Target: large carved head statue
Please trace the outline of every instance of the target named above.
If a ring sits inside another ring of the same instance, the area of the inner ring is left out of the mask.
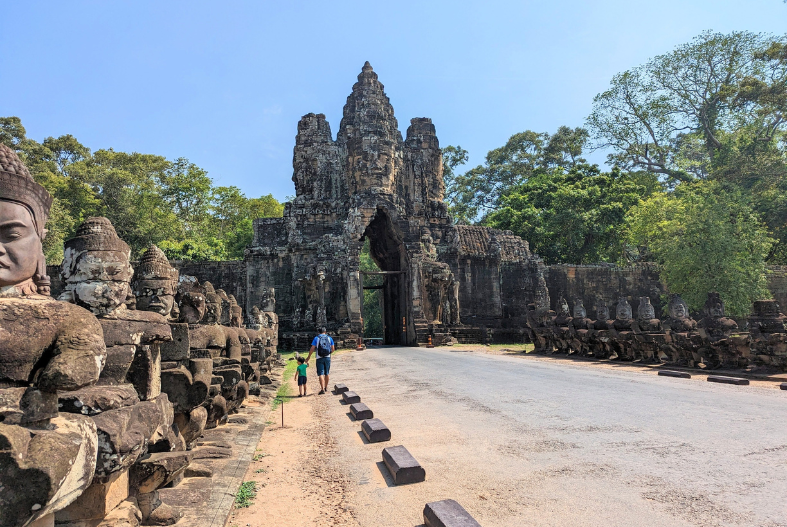
[[[687,318],[689,314],[689,310],[687,305],[678,293],[671,296],[670,302],[668,307],[671,318],[676,319],[682,319]]]
[[[46,261],[43,253],[42,242],[46,233],[45,227],[52,202],[52,198],[44,187],[35,182],[27,169],[12,149],[0,142],[0,296],[23,296],[37,294],[49,295],[50,281],[46,273]]]
[[[200,323],[210,325],[218,324],[221,319],[222,313],[222,297],[215,291],[213,286],[209,281],[204,282],[202,287],[206,302],[206,311]]]
[[[705,310],[706,316],[713,318],[721,318],[725,316],[724,306],[719,293],[713,292],[709,292],[704,308]]]
[[[155,245],[151,245],[141,258],[135,272],[133,288],[136,299],[136,306],[138,310],[155,312],[165,316],[171,316],[175,303],[175,296],[178,283],[178,271],[171,266],[163,251]]]
[[[596,309],[596,320],[606,321],[609,320],[609,309],[606,302],[603,298],[598,298],[596,302],[595,311]]]
[[[124,303],[129,293],[133,270],[130,263],[130,247],[120,239],[110,221],[104,217],[91,217],[78,227],[75,237],[65,242],[61,273],[65,283],[65,292],[61,299],[72,301],[98,315],[107,315]]]
[[[586,318],[586,309],[581,298],[577,298],[574,302],[573,317],[582,319]]]
[[[637,316],[639,320],[651,320],[656,318],[655,311],[653,306],[650,301],[650,297],[644,296],[646,297],[640,297],[640,302],[638,308],[638,316]]]
[[[632,309],[626,297],[619,297],[616,312],[616,320],[632,320]]]

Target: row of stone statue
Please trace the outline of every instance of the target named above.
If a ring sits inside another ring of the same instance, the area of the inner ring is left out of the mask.
[[[568,302],[561,296],[558,301],[558,312],[549,310],[548,292],[541,288],[541,292],[530,306],[527,322],[537,353],[560,353],[604,359],[637,361],[709,368],[745,368],[751,366],[761,366],[787,369],[787,317],[781,313],[778,303],[773,300],[756,301],[748,321],[748,330],[741,330],[735,320],[725,316],[724,305],[718,293],[709,293],[701,319],[697,321],[690,317],[688,306],[678,294],[672,295],[668,306],[669,316],[662,321],[657,318],[649,297],[640,297],[636,318],[626,297],[618,298],[615,319],[610,319],[608,306],[603,299],[597,299],[594,319],[589,319],[581,298],[574,301],[573,312],[569,310]]]
[[[137,524],[173,524],[180,515],[160,500],[156,489],[182,480],[202,430],[220,425],[266,377],[276,354],[278,326],[276,314],[255,309],[251,328],[242,328],[242,311],[233,297],[191,277],[181,277],[155,245],[143,255],[135,271],[130,264],[130,250],[106,218],[89,217],[66,244],[61,272],[65,290],[58,300],[51,299],[42,245],[52,199],[45,189],[36,183],[13,151],[0,143],[0,527],[58,525],[113,525],[118,516]]]

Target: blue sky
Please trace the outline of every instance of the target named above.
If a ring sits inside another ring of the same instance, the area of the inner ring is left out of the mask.
[[[559,125],[581,126],[591,107],[593,96],[606,88],[613,75],[685,42],[707,29],[725,32],[737,30],[778,33],[787,31],[787,5],[780,0],[550,1],[331,2],[197,1],[88,1],[48,2],[3,0],[0,15],[0,116],[18,115],[34,140],[71,133],[87,146],[187,158],[207,170],[218,184],[239,186],[250,198],[269,193],[281,199],[293,193],[291,160],[298,119],[307,112],[326,113],[335,137],[344,103],[365,60],[369,60],[385,86],[404,134],[411,117],[432,117],[441,145],[458,144],[470,151],[470,166],[481,163],[488,150],[503,145],[510,135],[528,129],[553,132]],[[601,163],[605,156],[597,154],[590,159]]]

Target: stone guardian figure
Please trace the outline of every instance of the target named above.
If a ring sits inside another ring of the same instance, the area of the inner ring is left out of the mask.
[[[80,415],[59,414],[58,409],[58,391],[74,391],[96,382],[107,358],[101,327],[95,316],[83,308],[51,299],[42,246],[52,198],[44,188],[35,182],[14,151],[0,143],[0,527],[19,527],[38,521],[44,524],[53,522],[53,514],[69,505],[88,487],[94,475],[98,446],[96,426],[90,418]]]

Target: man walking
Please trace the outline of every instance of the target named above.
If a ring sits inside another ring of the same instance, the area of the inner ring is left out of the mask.
[[[335,350],[335,345],[333,340],[327,333],[326,327],[319,328],[320,334],[313,339],[309,353],[306,362],[308,363],[313,353],[316,351],[317,357],[316,361],[317,373],[321,389],[318,394],[323,394],[328,391],[330,364],[330,356]]]

